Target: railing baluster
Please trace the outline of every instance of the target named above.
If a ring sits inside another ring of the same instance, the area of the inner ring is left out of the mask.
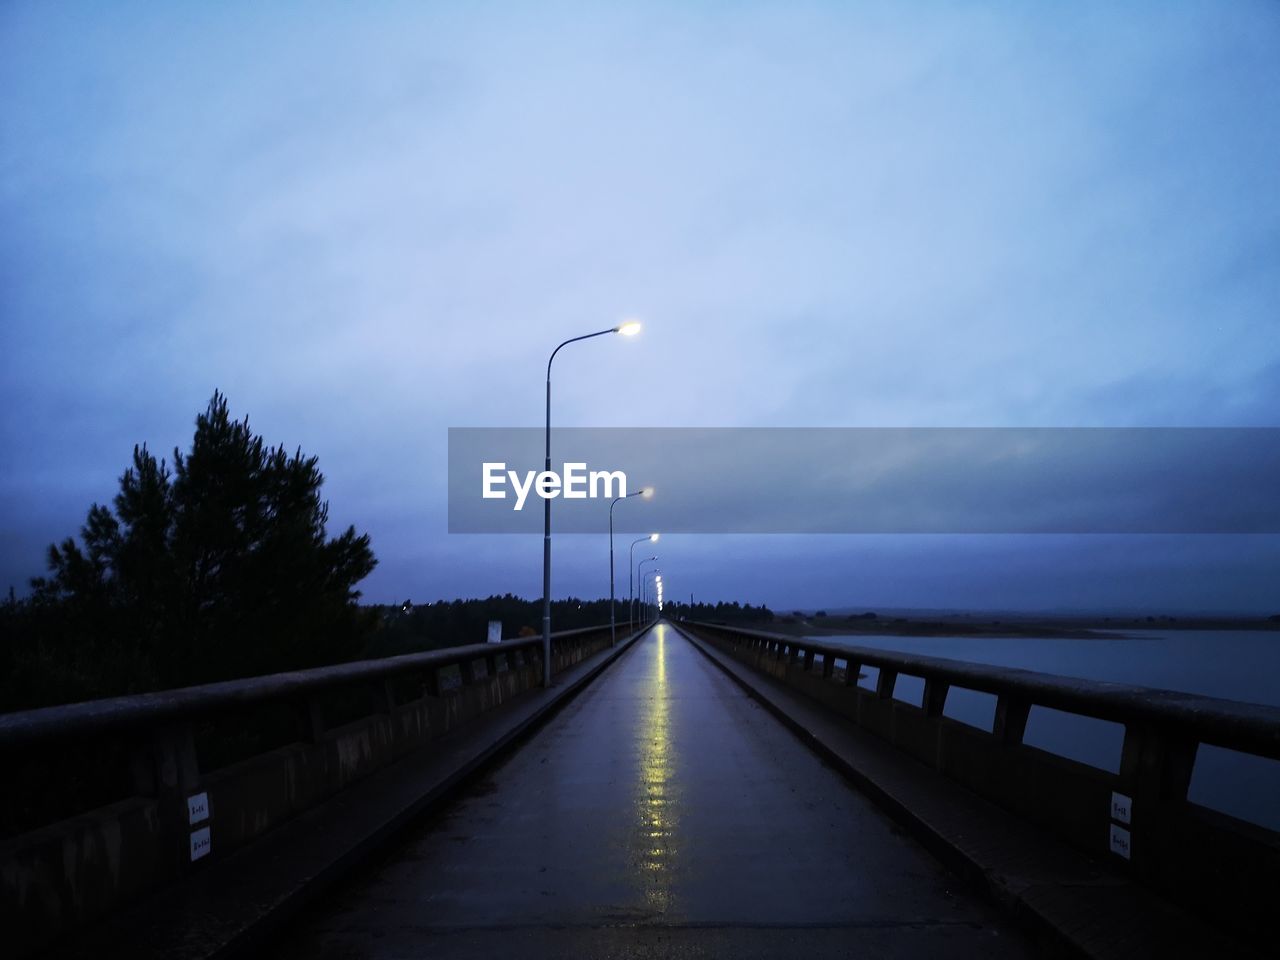
[[[374,685],[374,694],[377,712],[389,715],[395,713],[396,700],[393,682],[389,677]]]
[[[1135,799],[1135,810],[1143,800],[1147,804],[1180,804],[1186,800],[1198,748],[1197,742],[1187,738],[1174,736],[1142,725],[1131,724],[1126,726],[1122,750],[1120,776],[1127,789]]]
[[[441,674],[443,667],[434,667],[427,671],[425,677],[426,682],[425,687],[429,696],[437,698],[443,696],[444,692]]]
[[[1000,695],[997,700],[994,724],[992,733],[997,739],[1009,744],[1022,744],[1031,705],[1028,701],[1017,699],[1007,695]]]
[[[308,696],[299,701],[297,708],[300,728],[300,737],[304,742],[317,743],[322,740],[326,729],[321,706],[316,696]]]
[[[945,681],[935,678],[926,677],[922,704],[922,708],[928,717],[942,717],[947,696],[951,685]]]
[[[876,689],[877,697],[882,700],[887,700],[892,698],[897,676],[897,671],[889,668],[881,667],[878,674]]]

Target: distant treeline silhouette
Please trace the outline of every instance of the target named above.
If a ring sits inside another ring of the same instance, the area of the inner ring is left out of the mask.
[[[489,621],[501,621],[503,639],[541,635],[542,599],[525,599],[508,593],[484,598],[444,600],[421,604],[407,600],[401,605],[376,607],[381,623],[368,646],[370,656],[385,656],[454,645],[486,642]],[[552,623],[555,632],[609,623],[609,601],[570,598],[552,602]],[[627,623],[626,603],[619,601],[616,612],[620,630],[625,630]]]
[[[541,600],[505,595],[422,604],[360,605],[356,585],[377,565],[368,537],[349,527],[335,539],[327,537],[328,504],[319,497],[323,479],[315,458],[270,447],[250,430],[248,419],[232,420],[225,397],[217,391],[197,419],[190,452],[174,450],[172,468],[142,445],[135,447],[110,508],[93,504],[79,536],[48,547],[48,576],[33,578],[31,596],[0,603],[0,712],[197,684],[347,661],[485,641],[489,620],[502,621],[504,639],[541,634]],[[767,607],[722,603],[668,604],[665,615],[728,622],[772,620]],[[552,602],[552,624],[557,631],[609,623],[609,600],[569,599]],[[627,603],[616,602],[619,631],[627,628]]]
[[[398,606],[379,606],[380,625],[369,645],[370,656],[383,656],[466,643],[485,642],[489,621],[501,621],[503,639],[541,635],[542,602],[540,598],[526,599],[508,593],[481,599],[440,600],[427,604],[414,604],[410,599]],[[726,622],[760,622],[773,620],[773,613],[765,606],[735,603],[695,604],[691,617],[689,604],[667,603],[662,614],[669,618],[687,617]],[[555,631],[606,624],[610,621],[608,599],[588,600],[573,597],[552,602],[552,624]],[[627,600],[618,600],[616,604],[616,620],[620,636],[628,626]]]
[[[720,601],[714,604],[697,602],[692,605],[676,601],[664,603],[663,616],[672,619],[684,619],[732,624],[737,623],[767,623],[774,620],[774,612],[763,604],[754,607],[750,604],[741,604],[737,601],[728,602]]]

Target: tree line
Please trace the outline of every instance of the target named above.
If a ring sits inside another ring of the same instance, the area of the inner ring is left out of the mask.
[[[542,598],[527,599],[509,593],[485,598],[445,600],[415,605],[410,599],[399,605],[378,607],[379,625],[370,641],[369,650],[371,656],[383,656],[460,644],[486,642],[489,621],[500,621],[502,640],[541,635],[542,613]],[[556,632],[609,623],[609,601],[605,599],[589,600],[572,597],[552,602],[552,625]],[[627,627],[627,602],[615,601],[615,616],[620,635]]]
[[[356,585],[377,566],[369,537],[350,526],[333,538],[327,534],[328,504],[320,495],[324,480],[315,457],[269,445],[251,430],[248,418],[232,419],[226,398],[218,391],[197,419],[190,450],[159,459],[143,444],[136,447],[110,506],[93,504],[79,533],[47,548],[47,575],[32,579],[30,596],[0,602],[0,712],[184,686],[486,640],[488,621],[501,620],[504,639],[541,633],[542,600],[503,595],[420,604],[362,605]],[[726,622],[772,620],[769,609],[734,603],[667,604],[667,615]],[[557,631],[609,623],[609,601],[571,598],[552,603],[552,621]],[[614,611],[620,629],[627,627],[627,603],[617,600]]]

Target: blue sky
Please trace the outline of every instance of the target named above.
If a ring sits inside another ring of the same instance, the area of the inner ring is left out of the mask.
[[[43,545],[77,529],[90,502],[108,500],[135,441],[163,451],[189,442],[193,417],[216,387],[269,438],[319,455],[334,522],[370,531],[381,565],[364,586],[378,600],[541,590],[539,539],[445,534],[446,428],[539,424],[545,356],[558,340],[638,314],[645,333],[575,346],[557,359],[556,422],[579,426],[1280,426],[1280,6],[1242,1],[1181,4],[833,4],[257,5],[7,4],[0,8],[0,586],[40,573]],[[663,550],[670,590],[799,605],[1276,607],[1280,541],[1256,538],[671,537]],[[606,592],[604,538],[558,540],[556,594]]]

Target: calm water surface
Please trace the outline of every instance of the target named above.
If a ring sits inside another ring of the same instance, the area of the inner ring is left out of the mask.
[[[1124,640],[1012,638],[865,636],[819,638],[828,641],[1023,669],[1069,677],[1120,682],[1280,707],[1280,634],[1263,631],[1134,631]],[[1190,793],[1191,800],[1280,830],[1280,763],[1203,745],[1198,752]],[[1027,723],[1026,742],[1110,771],[1118,772],[1123,727],[1035,706]],[[990,730],[994,714],[995,697],[953,688],[946,703],[945,715]],[[923,694],[923,680],[900,676],[894,697],[918,704]],[[861,686],[875,687],[876,669],[865,667]]]

